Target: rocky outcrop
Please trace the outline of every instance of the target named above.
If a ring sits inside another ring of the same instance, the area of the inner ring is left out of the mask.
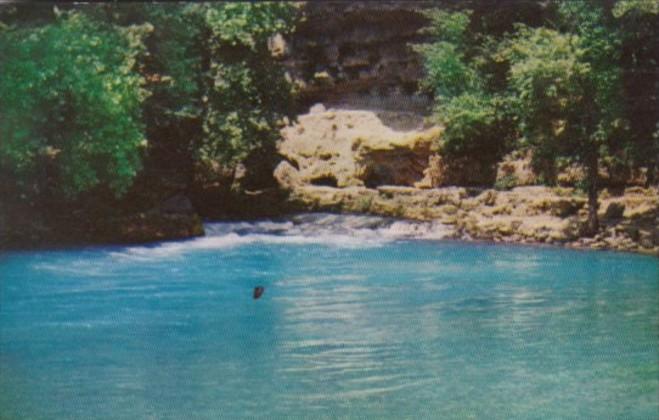
[[[611,249],[647,253],[659,256],[659,193],[656,189],[628,188],[621,196],[611,196],[607,190],[600,195],[602,228],[598,234],[592,238],[582,237],[587,215],[586,198],[572,188],[552,188],[541,186],[519,187],[506,191],[452,187],[425,189],[396,186],[382,186],[377,188],[355,187],[337,188],[322,186],[305,185],[292,189],[289,199],[293,208],[299,211],[329,211],[366,213],[420,220],[434,220],[453,227],[452,236],[456,238],[507,242],[557,244],[577,248]]]
[[[279,152],[286,160],[275,169],[275,176],[281,185],[289,189],[306,185],[338,187],[375,187],[381,185],[413,186],[423,180],[430,156],[434,153],[434,147],[441,133],[441,128],[437,127],[424,128],[422,125],[410,131],[397,131],[385,125],[377,113],[370,111],[326,110],[317,106],[310,113],[299,116],[297,123],[284,129],[281,134],[283,138],[278,147]]]
[[[288,192],[288,211],[327,211],[365,213],[421,220],[437,221],[453,227],[453,237],[510,242],[547,243],[578,247],[588,247],[658,253],[659,197],[657,189],[632,188],[605,190],[599,195],[601,230],[594,238],[584,238],[587,210],[586,197],[572,186],[551,188],[537,185],[539,179],[534,172],[530,153],[519,152],[508,155],[496,167],[486,168],[471,160],[447,160],[441,154],[441,127],[419,125],[407,130],[395,129],[386,124],[397,116],[391,112],[386,118],[374,111],[330,109],[318,104],[291,125],[283,129],[278,151],[284,159],[276,168],[274,175],[282,189]]]
[[[287,52],[285,63],[300,92],[300,100],[308,106],[317,102],[346,107],[355,107],[361,109],[385,109],[415,111],[425,110],[428,104],[428,97],[418,94],[418,83],[422,75],[421,58],[408,46],[424,39],[418,30],[428,23],[422,11],[432,6],[433,2],[358,1],[352,2],[325,1],[305,3],[303,7],[304,20],[298,24],[295,32],[286,42],[286,47],[277,48]]]
[[[195,214],[149,213],[138,213],[131,216],[111,218],[96,223],[84,231],[82,239],[90,242],[113,243],[136,243],[187,238],[204,235],[203,223],[200,217]]]

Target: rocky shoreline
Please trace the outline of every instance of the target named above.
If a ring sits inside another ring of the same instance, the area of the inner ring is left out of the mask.
[[[572,188],[551,188],[542,186],[518,187],[508,191],[459,187],[424,189],[409,187],[384,186],[373,189],[362,187],[337,188],[322,186],[301,186],[291,191],[289,198],[291,207],[297,211],[323,211],[370,214],[416,220],[440,222],[452,228],[448,237],[463,240],[482,240],[505,243],[548,244],[576,248],[601,249],[635,252],[659,256],[659,193],[657,189],[633,187],[618,195],[612,195],[607,189],[601,193],[600,201],[601,231],[592,238],[583,235],[586,218],[586,198]]]
[[[585,194],[575,187],[580,173],[569,168],[558,176],[559,187],[542,186],[533,172],[528,154],[508,156],[494,168],[484,169],[474,162],[448,162],[441,155],[441,127],[426,124],[421,116],[406,112],[328,109],[319,103],[284,129],[277,150],[282,159],[262,187],[251,189],[246,187],[201,189],[192,197],[181,191],[171,191],[145,211],[114,209],[100,213],[71,214],[67,211],[49,211],[30,216],[30,209],[0,212],[15,217],[0,219],[0,248],[12,249],[87,244],[130,243],[181,239],[204,235],[203,218],[211,220],[249,220],[280,217],[297,213],[320,212],[363,214],[441,223],[449,232],[445,237],[464,240],[483,240],[498,243],[546,244],[577,248],[629,251],[659,256],[659,187],[641,188],[642,182],[632,176],[618,182],[608,173],[599,174],[608,184],[599,194],[600,231],[592,237],[585,234],[587,207]]]
[[[582,249],[594,249],[624,251],[659,256],[659,191],[655,188],[631,187],[615,195],[605,189],[600,196],[601,231],[591,238],[583,234],[586,218],[586,198],[574,188],[553,188],[541,186],[517,187],[507,191],[481,188],[449,187],[427,189],[395,186],[338,188],[325,186],[304,185],[290,190],[286,199],[273,210],[272,217],[314,212],[322,212],[373,215],[417,221],[437,222],[446,227],[443,238],[470,241],[485,241],[497,243],[539,244]],[[22,249],[99,244],[139,243],[168,240],[177,240],[205,235],[202,220],[195,212],[168,213],[156,211],[81,223],[65,223],[54,229],[27,227],[13,229],[14,237],[3,236],[3,249]]]

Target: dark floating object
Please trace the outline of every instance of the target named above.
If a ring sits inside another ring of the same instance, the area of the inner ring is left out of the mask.
[[[260,298],[264,292],[265,288],[261,286],[257,286],[256,288],[255,286],[253,293],[253,297],[255,300]]]

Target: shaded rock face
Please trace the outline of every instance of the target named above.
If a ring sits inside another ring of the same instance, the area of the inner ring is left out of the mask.
[[[160,208],[161,213],[166,214],[190,214],[194,212],[194,209],[191,202],[185,195],[181,194],[177,194],[165,200],[161,203]]]
[[[300,88],[303,105],[308,106],[319,101],[328,105],[359,109],[386,109],[416,111],[425,111],[429,103],[428,98],[417,93],[423,70],[420,58],[408,45],[424,40],[418,31],[428,23],[422,11],[432,6],[431,2],[412,1],[408,2],[363,2],[306,2],[303,11],[306,19],[298,25],[294,35],[287,39],[285,63],[293,79]]]
[[[495,179],[496,175],[494,167],[474,159],[462,158],[456,158],[452,159],[445,157],[440,154],[435,154],[429,158],[428,166],[425,170],[426,177],[423,183],[417,186],[428,188],[432,188],[440,186],[449,186],[453,185],[466,186],[491,186]]]
[[[279,144],[278,151],[286,160],[275,169],[275,177],[283,188],[291,189],[303,185],[338,187],[364,186],[373,188],[382,185],[413,186],[422,181],[434,146],[441,133],[440,127],[421,128],[408,131],[396,131],[385,125],[376,113],[369,111],[327,110],[315,106],[311,113],[300,116],[297,123],[282,130],[283,139]]]
[[[0,249],[45,247],[99,243],[135,243],[186,238],[205,235],[201,218],[193,213],[168,213],[155,211],[124,215],[117,215],[101,218],[77,217],[59,218],[56,224],[47,219],[42,220],[36,219],[22,220],[15,218],[16,222],[11,227],[0,226]]]
[[[407,149],[403,147],[395,146],[388,150],[377,149],[367,150],[361,153],[359,157],[359,163],[361,170],[360,177],[366,187],[371,188],[376,188],[383,185],[404,186],[415,185],[422,180],[429,156],[429,144],[423,144],[416,149]]]

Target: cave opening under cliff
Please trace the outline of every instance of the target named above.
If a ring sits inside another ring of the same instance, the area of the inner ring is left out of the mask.
[[[366,173],[363,179],[364,184],[367,188],[374,189],[380,186],[391,185],[405,185],[397,181],[392,173],[383,168],[373,168]]]
[[[336,178],[332,175],[326,175],[319,177],[315,178],[310,181],[311,184],[317,186],[326,186],[336,188],[338,187],[338,182]]]

